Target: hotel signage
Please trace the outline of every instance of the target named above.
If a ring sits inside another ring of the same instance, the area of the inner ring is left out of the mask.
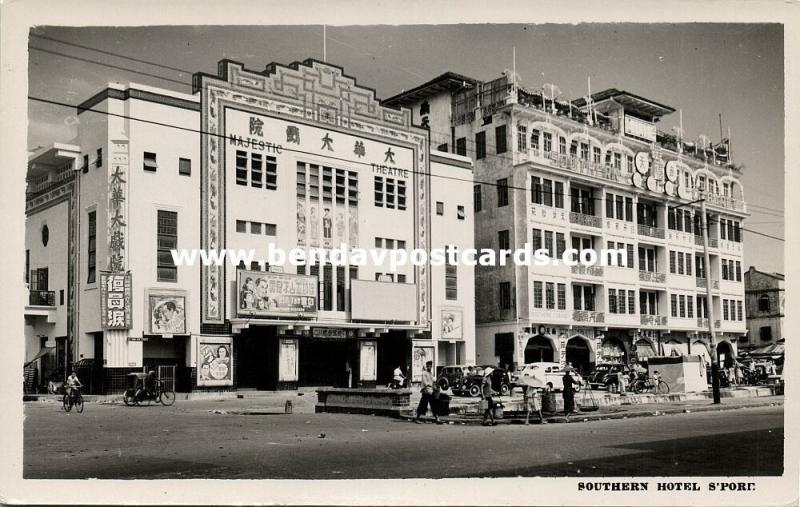
[[[641,120],[626,114],[624,118],[624,131],[626,135],[628,135],[654,142],[656,141],[656,129],[655,124]]]

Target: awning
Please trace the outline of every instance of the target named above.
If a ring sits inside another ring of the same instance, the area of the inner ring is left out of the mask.
[[[40,349],[40,350],[33,358],[24,364],[24,367],[27,367],[35,361],[44,356],[50,353],[54,353],[55,351],[55,347],[44,347]]]
[[[745,354],[752,356],[781,356],[785,354],[785,339],[778,340],[778,342],[750,350]]]

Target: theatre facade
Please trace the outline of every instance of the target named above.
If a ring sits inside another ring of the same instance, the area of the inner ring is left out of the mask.
[[[215,75],[195,74],[192,96],[134,85],[109,88],[83,104],[83,115],[95,118],[78,126],[91,132],[80,135],[70,179],[82,201],[75,204],[75,226],[63,228],[64,238],[73,230],[76,254],[69,261],[77,269],[71,299],[84,308],[67,333],[65,361],[69,366],[91,358],[99,391],[114,392],[127,372],[172,365],[177,390],[294,389],[305,386],[373,386],[387,383],[398,365],[417,379],[426,360],[442,364],[474,362],[474,280],[472,267],[364,265],[330,263],[296,265],[265,262],[268,247],[289,251],[376,249],[384,251],[473,246],[472,198],[472,162],[466,157],[443,153],[431,156],[428,130],[412,125],[410,110],[382,107],[373,90],[359,85],[339,67],[312,60],[287,65],[273,64],[256,73],[233,61],[222,60]],[[175,266],[168,252],[170,248],[255,253],[213,265]],[[94,144],[105,147],[110,160],[83,173],[81,158],[100,156]],[[179,128],[103,115],[118,108]],[[95,273],[94,290],[86,284],[89,258]],[[32,338],[28,359],[40,353]],[[116,133],[109,125],[117,121],[127,125]],[[89,200],[103,203],[90,209],[83,205]]]

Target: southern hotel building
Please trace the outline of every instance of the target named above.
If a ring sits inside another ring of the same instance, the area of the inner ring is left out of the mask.
[[[553,101],[502,78],[488,83],[450,73],[383,101],[335,66],[313,60],[283,65],[272,63],[259,73],[223,59],[216,75],[195,74],[192,95],[138,85],[110,85],[77,107],[78,135],[73,144],[53,144],[30,157],[26,206],[26,369],[31,389],[75,366],[90,392],[120,392],[126,373],[155,368],[180,391],[282,389],[324,385],[369,386],[385,384],[399,365],[417,379],[426,360],[439,365],[556,361],[586,370],[596,362],[640,360],[649,355],[675,353],[708,356],[706,307],[713,305],[721,359],[735,357],[738,338],[744,334],[741,224],[746,215],[738,171],[718,149],[690,145],[658,130],[655,122],[675,109],[625,91],[609,90],[572,103]],[[559,254],[566,248],[625,248],[629,263],[621,267],[502,267],[368,266],[231,264],[174,266],[169,249],[250,249],[264,253],[269,243],[284,249],[348,246],[389,250],[421,248],[521,248],[526,242]],[[711,264],[703,266],[698,205],[669,208],[705,196],[710,217]],[[705,269],[712,273],[712,288],[704,286]]]

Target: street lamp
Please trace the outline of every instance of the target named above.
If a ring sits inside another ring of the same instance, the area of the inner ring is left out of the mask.
[[[701,203],[701,223],[703,241],[704,263],[704,273],[706,281],[706,288],[707,292],[706,303],[706,314],[710,338],[710,345],[713,404],[721,404],[719,373],[719,369],[715,331],[712,298],[712,286],[710,270],[710,256],[708,246],[708,224],[705,199],[701,198],[678,206],[670,207],[673,210],[693,204],[697,203]]]

